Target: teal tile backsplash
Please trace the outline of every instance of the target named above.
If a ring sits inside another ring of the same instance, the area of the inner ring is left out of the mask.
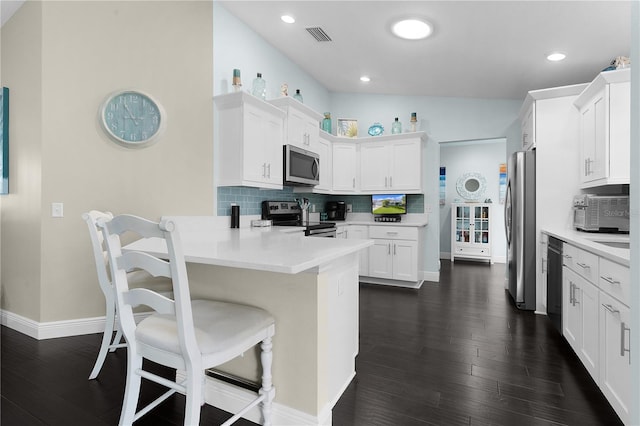
[[[230,216],[232,203],[239,205],[241,215],[261,215],[261,202],[267,200],[292,201],[296,198],[308,198],[311,205],[315,205],[317,212],[323,212],[326,201],[339,200],[352,205],[353,213],[368,213],[371,209],[371,195],[330,195],[307,193],[294,193],[292,187],[286,187],[282,190],[266,190],[248,187],[219,187],[217,191],[218,201],[217,216]],[[424,195],[420,194],[407,194],[408,213],[424,213]]]

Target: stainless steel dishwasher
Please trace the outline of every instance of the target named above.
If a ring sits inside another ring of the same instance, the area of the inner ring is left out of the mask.
[[[563,241],[549,235],[548,243],[547,262],[547,314],[549,318],[558,331],[562,334],[562,287],[563,283],[562,270],[563,263],[562,254]]]

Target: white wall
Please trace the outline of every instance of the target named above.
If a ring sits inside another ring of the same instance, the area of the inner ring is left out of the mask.
[[[506,162],[506,142],[505,138],[487,140],[440,143],[440,165],[446,168],[446,197],[445,204],[439,207],[440,213],[440,249],[441,257],[449,259],[451,251],[451,202],[465,202],[457,192],[456,188],[457,180],[466,173],[473,172],[481,174],[486,180],[486,191],[482,199],[491,199],[493,203],[492,207],[491,234],[491,246],[493,261],[504,263],[506,256],[506,239],[504,231],[504,204],[500,204],[499,193],[499,165]]]

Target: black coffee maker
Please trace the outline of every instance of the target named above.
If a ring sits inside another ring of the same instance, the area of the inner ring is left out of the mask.
[[[325,210],[327,214],[327,219],[331,221],[331,220],[336,221],[342,221],[346,220],[346,205],[344,201],[328,201],[325,205]]]

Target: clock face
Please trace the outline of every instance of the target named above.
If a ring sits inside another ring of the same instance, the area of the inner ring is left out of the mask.
[[[158,136],[164,128],[165,122],[164,112],[159,104],[149,96],[137,91],[130,90],[118,92],[109,96],[103,104],[101,110],[101,118],[102,126],[112,139],[126,146],[142,146],[150,142]]]

